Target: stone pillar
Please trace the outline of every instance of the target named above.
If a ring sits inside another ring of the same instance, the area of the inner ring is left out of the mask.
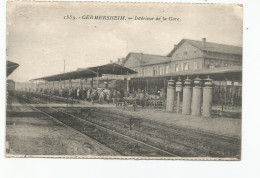
[[[184,83],[183,96],[183,103],[182,114],[186,114],[187,115],[191,114],[191,107],[192,97],[192,93],[191,80],[187,78]]]
[[[177,100],[177,105],[176,112],[179,113],[180,109],[180,94],[182,90],[182,85],[181,78],[178,78],[178,82],[177,80],[176,85]]]
[[[202,85],[201,79],[197,77],[194,81],[193,93],[192,98],[192,115],[195,116],[201,116],[201,106],[202,92],[201,83]]]
[[[168,81],[167,94],[167,100],[166,107],[166,111],[171,112],[174,110],[174,99],[175,95],[174,86],[174,80],[170,80]]]
[[[212,80],[208,77],[205,81],[203,89],[203,117],[209,117],[207,118],[211,117],[212,109],[212,89],[213,91],[212,84]]]

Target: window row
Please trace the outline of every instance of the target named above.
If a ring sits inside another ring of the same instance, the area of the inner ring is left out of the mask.
[[[163,75],[169,73],[169,65],[165,65],[167,66],[152,66],[139,68],[133,69],[137,72],[139,72],[135,75],[138,76],[152,76]]]
[[[191,62],[181,63],[175,64],[175,72],[184,71],[193,70],[200,69],[201,67],[201,66],[200,62],[194,61],[192,64]]]

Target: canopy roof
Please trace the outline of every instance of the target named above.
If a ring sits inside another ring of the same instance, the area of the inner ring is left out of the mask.
[[[7,78],[18,66],[19,68],[19,64],[9,61],[7,61]]]
[[[172,78],[176,78],[181,77],[181,78],[189,76],[189,78],[195,78],[198,76],[203,77],[207,77],[208,75],[214,79],[219,79],[232,78],[241,80],[242,78],[242,66],[234,66],[232,67],[215,68],[209,69],[202,69],[186,71],[181,71],[167,74],[163,75],[152,76],[138,77],[132,77],[132,79],[136,80],[154,78],[165,78],[169,79]]]
[[[93,77],[102,76],[103,74],[120,75],[124,75],[137,73],[135,71],[115,63],[110,63],[112,64],[107,64],[105,65],[87,68],[80,69],[76,71],[68,72],[54,75],[40,78],[34,79],[32,80],[38,80],[55,81],[72,79],[89,78]]]

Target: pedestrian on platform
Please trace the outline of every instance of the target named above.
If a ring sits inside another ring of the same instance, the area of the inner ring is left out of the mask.
[[[94,105],[94,103],[95,95],[96,95],[95,91],[92,91],[92,94],[91,92],[90,97],[92,105]]]
[[[80,99],[80,91],[79,87],[76,91],[77,100],[78,99]]]
[[[87,92],[87,101],[89,101],[90,100],[91,90],[92,89],[88,89]]]
[[[107,103],[109,104],[111,100],[111,96],[112,92],[110,89],[107,93],[106,98]]]
[[[116,92],[117,94],[116,90],[113,90],[112,95],[112,100],[114,105],[116,103],[115,99],[116,101],[115,97],[116,99]]]
[[[72,88],[69,88],[68,95],[70,97],[72,97]]]
[[[102,104],[103,104],[104,100],[104,91],[102,89],[99,95],[99,103]]]

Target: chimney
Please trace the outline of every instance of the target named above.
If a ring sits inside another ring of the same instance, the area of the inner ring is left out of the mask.
[[[122,59],[118,58],[118,62],[120,62],[120,60]]]
[[[110,59],[110,63],[113,63],[112,59],[111,61]]]
[[[206,46],[206,38],[202,38],[202,47],[205,48]]]

